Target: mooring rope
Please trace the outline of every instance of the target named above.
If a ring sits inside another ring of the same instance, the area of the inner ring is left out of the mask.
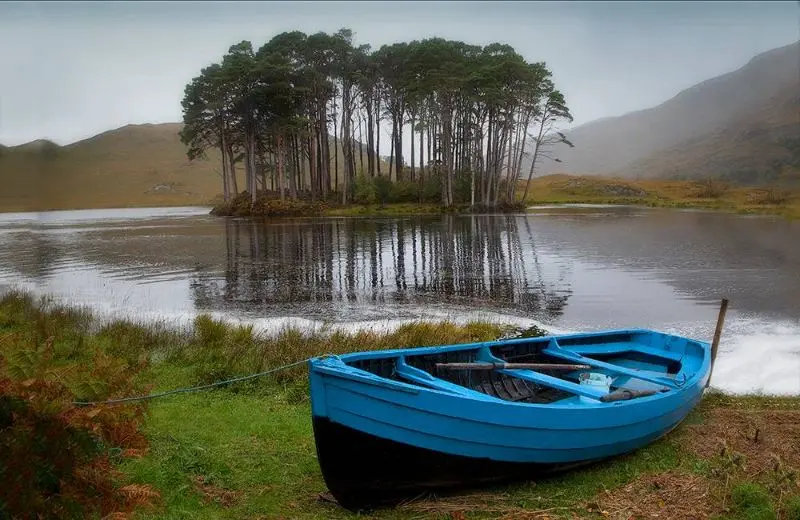
[[[311,358],[306,359],[288,364],[262,372],[247,375],[239,377],[198,386],[177,389],[151,394],[101,401],[74,401],[72,404],[79,406],[91,406],[123,403],[148,400],[182,393],[187,393],[199,391],[256,378],[261,377],[294,367],[309,361]]]

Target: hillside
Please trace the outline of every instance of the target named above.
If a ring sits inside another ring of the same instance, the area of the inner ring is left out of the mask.
[[[188,161],[178,134],[182,124],[177,123],[128,125],[63,147],[49,141],[40,140],[14,147],[3,147],[0,151],[0,180],[4,188],[0,193],[0,211],[28,211],[56,209],[175,205],[207,204],[221,193],[219,155],[212,152],[206,160]],[[244,170],[238,168],[239,186],[244,186]],[[342,166],[340,149],[340,171]]]
[[[564,171],[583,174],[617,174],[631,176],[672,176],[677,173],[683,177],[753,175],[741,172],[761,171],[766,168],[779,169],[773,162],[791,160],[777,143],[797,136],[800,126],[796,117],[800,108],[797,96],[791,95],[800,91],[800,42],[760,54],[736,71],[707,80],[681,92],[671,99],[654,108],[592,122],[566,132],[576,148],[559,148],[556,154],[563,162],[546,166],[544,172]],[[746,159],[747,165],[735,167],[736,160]],[[674,162],[682,154],[679,164]]]
[[[0,192],[0,210],[31,210],[195,203],[201,203],[211,198],[219,191],[217,178],[211,161],[188,162],[178,136],[179,124],[147,125],[128,125],[63,147],[47,142],[39,141],[9,148],[0,158],[0,179],[5,189]]]
[[[685,140],[668,149],[658,151],[626,167],[621,173],[640,178],[666,178],[681,179],[718,178],[741,184],[800,184],[800,89],[790,88],[771,97],[760,106],[748,113],[734,118],[722,128],[694,139]]]

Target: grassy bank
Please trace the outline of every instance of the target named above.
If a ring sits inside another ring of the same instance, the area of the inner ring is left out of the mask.
[[[792,188],[769,186],[747,187],[737,186],[715,181],[703,181],[631,180],[584,176],[548,175],[534,180],[525,202],[532,205],[574,203],[637,205],[652,207],[708,209],[746,214],[766,214],[782,216],[788,218],[800,218],[800,188]]]
[[[41,504],[70,500],[90,518],[117,513],[113,518],[310,518],[353,518],[325,498],[325,488],[315,457],[304,367],[214,391],[176,395],[135,405],[75,408],[68,401],[103,399],[192,385],[262,370],[320,353],[492,339],[515,332],[509,328],[486,324],[411,324],[386,335],[373,333],[313,335],[290,329],[272,337],[259,337],[248,327],[231,327],[201,316],[190,330],[175,331],[161,327],[120,322],[99,325],[87,312],[44,304],[21,293],[0,298],[0,445],[11,446],[28,437],[11,435],[9,431],[25,432],[27,422],[9,427],[1,405],[15,396],[24,396],[41,419],[54,413],[76,428],[103,440],[89,456],[61,473],[62,481],[75,484],[66,499],[45,485],[40,486]],[[685,424],[666,438],[634,454],[551,479],[414,502],[374,514],[374,518],[641,518],[800,519],[800,487],[797,470],[800,466],[800,398],[736,397],[710,393]],[[8,452],[0,449],[0,477],[7,483],[17,474],[9,471],[32,458],[3,460]],[[38,450],[37,454],[43,474],[57,452]],[[9,485],[0,489],[0,519],[9,502]],[[85,467],[104,477],[87,481]],[[96,488],[103,484],[103,501],[97,498]],[[53,395],[60,404],[52,410]]]
[[[439,204],[428,202],[395,202],[383,204],[374,203],[340,204],[332,201],[324,202],[305,200],[280,200],[273,194],[267,197],[261,196],[253,204],[247,193],[241,193],[230,201],[217,203],[211,211],[211,215],[222,216],[280,218],[285,217],[290,218],[328,216],[396,216],[453,213],[457,214],[495,212],[521,212],[525,210],[525,205],[521,203],[511,205],[507,204],[490,208],[478,205],[458,204],[446,208]]]
[[[627,205],[670,208],[694,208],[746,214],[776,215],[792,219],[800,218],[800,189],[772,186],[742,187],[715,181],[703,181],[633,180],[585,176],[549,175],[534,179],[526,200],[508,208],[471,208],[463,203],[446,211],[452,213],[520,212],[529,206],[572,203]],[[146,198],[137,197],[132,190],[126,190],[127,195],[106,197],[102,200],[70,201],[53,205],[27,204],[0,201],[0,211],[22,211],[34,209],[75,209],[170,206],[200,204],[214,206],[213,213],[222,216],[296,217],[321,216],[397,216],[442,214],[445,210],[440,204],[431,201],[438,197],[428,194],[429,202],[388,202],[381,205],[368,196],[365,203],[342,205],[334,201],[316,203],[262,199],[252,208],[246,195],[228,203],[223,203],[219,195],[213,197],[209,188],[206,195],[189,197],[168,192],[148,194]],[[521,183],[516,197],[522,198],[525,183]],[[405,189],[400,195],[408,196]]]
[[[686,181],[646,180],[641,181],[582,176],[550,175],[534,179],[525,201],[519,200],[517,204],[497,208],[471,207],[465,203],[446,209],[436,202],[390,202],[382,205],[375,202],[343,205],[334,202],[316,203],[297,201],[259,200],[254,206],[242,196],[226,204],[218,204],[213,212],[218,215],[277,217],[327,216],[397,216],[451,213],[524,212],[529,206],[576,203],[644,206],[648,207],[705,209],[746,214],[764,214],[781,216],[792,219],[800,217],[800,188],[788,188],[767,186],[751,187],[734,186],[716,181]],[[517,195],[521,198],[525,185],[521,182]]]

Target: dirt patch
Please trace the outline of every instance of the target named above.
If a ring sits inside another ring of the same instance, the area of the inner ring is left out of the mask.
[[[627,485],[604,494],[587,504],[586,510],[600,517],[612,520],[675,519],[706,519],[720,512],[718,501],[713,498],[710,482],[701,476],[672,472],[666,473],[639,478]]]
[[[498,520],[553,520],[557,518],[565,518],[565,514],[577,510],[574,506],[561,501],[555,501],[542,507],[521,507],[510,505],[508,501],[508,497],[501,493],[491,493],[475,492],[464,495],[416,500],[398,506],[398,510],[403,510],[421,514],[458,520],[466,519],[469,512],[478,511],[491,514]]]
[[[756,410],[722,407],[704,411],[704,424],[686,425],[681,442],[690,452],[702,459],[707,459],[717,456],[732,456],[742,454],[744,468],[749,474],[774,470],[777,463],[796,469],[800,467],[800,410]]]
[[[237,502],[241,494],[240,492],[228,490],[206,483],[204,476],[195,476],[193,479],[197,491],[202,495],[205,502],[208,503],[216,503],[224,507],[231,507]]]

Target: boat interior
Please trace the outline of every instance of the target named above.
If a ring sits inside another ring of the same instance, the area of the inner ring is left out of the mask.
[[[682,387],[702,366],[705,350],[700,343],[684,338],[648,331],[631,331],[503,341],[474,345],[448,347],[437,349],[424,348],[382,353],[368,353],[343,360],[348,365],[383,378],[485,400],[497,400],[535,404],[583,405],[604,402],[608,394],[625,395],[624,400],[674,391]],[[602,389],[581,383],[586,374],[608,376],[609,385]],[[440,364],[476,364],[475,368],[459,366],[455,370]],[[534,368],[514,368],[520,363],[541,365]],[[493,364],[493,369],[486,369],[486,364]],[[578,370],[568,365],[582,365]]]

